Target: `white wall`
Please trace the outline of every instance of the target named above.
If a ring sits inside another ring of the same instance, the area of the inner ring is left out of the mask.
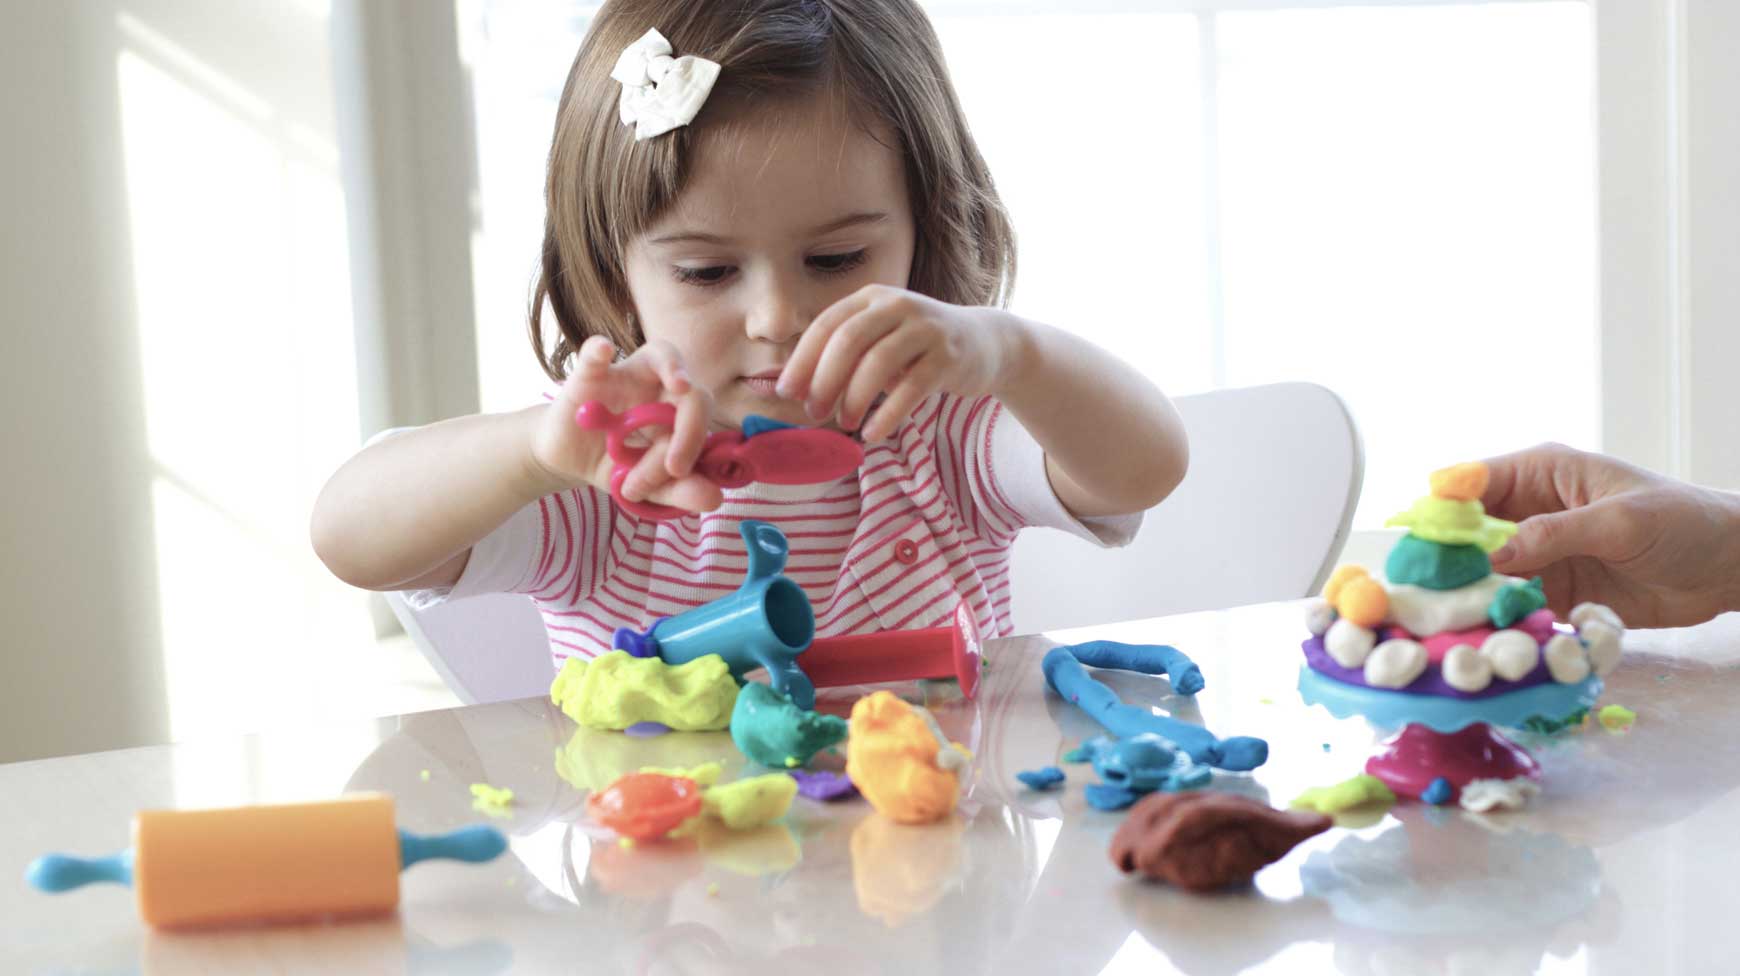
[[[6,354],[0,381],[0,526],[0,761],[224,733],[359,710],[378,674],[358,655],[374,640],[363,597],[326,575],[307,545],[307,512],[322,480],[357,445],[360,429],[344,201],[339,172],[327,3],[316,1],[235,4],[224,0],[81,0],[77,3],[10,3],[0,13],[0,311]]]
[[[116,216],[125,212],[112,29],[90,4],[9,3],[0,28],[0,201],[0,331],[6,351],[0,362],[0,569],[0,761],[159,740],[167,729],[157,621],[155,561],[127,245]]]

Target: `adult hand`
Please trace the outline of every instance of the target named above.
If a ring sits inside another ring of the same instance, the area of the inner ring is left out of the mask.
[[[1489,514],[1521,523],[1515,539],[1492,555],[1495,570],[1515,576],[1542,576],[1550,606],[1562,614],[1578,603],[1591,601],[1609,605],[1631,627],[1689,626],[1740,606],[1740,495],[1686,484],[1603,455],[1547,444],[1487,460],[1491,476],[1483,502]]]

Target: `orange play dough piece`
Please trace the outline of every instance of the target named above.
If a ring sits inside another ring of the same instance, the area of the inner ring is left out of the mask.
[[[850,715],[846,773],[874,808],[889,819],[906,824],[931,823],[951,814],[959,794],[959,774],[943,765],[949,755],[963,755],[957,746],[940,740],[917,709],[886,690],[858,699]]]
[[[321,802],[188,811],[160,810],[139,812],[134,821],[134,883],[141,917],[152,926],[169,927],[387,913],[398,905],[401,859],[392,799],[384,794],[368,794]]]
[[[1350,580],[1342,587],[1335,605],[1338,614],[1352,623],[1368,629],[1374,629],[1383,621],[1388,612],[1388,594],[1379,583],[1368,576]]]
[[[702,788],[695,780],[655,773],[633,773],[621,777],[588,799],[587,810],[591,817],[625,837],[638,841],[648,841],[660,838],[700,813],[703,805]]]
[[[1455,501],[1480,501],[1489,485],[1490,472],[1484,462],[1477,461],[1457,464],[1432,472],[1429,477],[1431,494],[1438,498]]]
[[[1369,572],[1365,567],[1355,564],[1345,564],[1336,568],[1327,582],[1322,593],[1323,598],[1332,605],[1336,604],[1340,592],[1347,582],[1354,579],[1369,577]]]

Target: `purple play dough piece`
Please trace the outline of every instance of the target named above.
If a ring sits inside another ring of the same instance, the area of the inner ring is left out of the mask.
[[[788,774],[798,782],[798,792],[807,798],[822,802],[844,798],[856,792],[856,788],[848,776],[838,772],[824,771],[789,770]]]
[[[634,724],[625,729],[625,734],[634,737],[650,738],[662,735],[671,731],[670,727],[661,723],[649,721]]]
[[[1494,676],[1491,684],[1479,692],[1469,693],[1457,690],[1443,680],[1440,666],[1435,663],[1429,665],[1424,673],[1412,683],[1401,689],[1394,689],[1406,694],[1439,696],[1467,700],[1487,698],[1548,682],[1551,678],[1543,655],[1533,670],[1522,678],[1513,682]],[[1350,669],[1342,667],[1328,654],[1321,637],[1312,637],[1301,645],[1309,666],[1320,673],[1348,684],[1370,688],[1363,676],[1363,669]],[[1556,628],[1560,633],[1573,633],[1567,629]]]

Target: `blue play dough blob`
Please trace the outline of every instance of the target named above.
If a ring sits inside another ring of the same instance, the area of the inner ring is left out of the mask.
[[[745,417],[741,428],[745,439],[751,438],[760,434],[772,431],[786,429],[791,429],[796,426],[759,415],[752,414]]]
[[[1066,646],[1076,660],[1091,667],[1167,676],[1175,693],[1194,696],[1206,686],[1199,667],[1186,655],[1171,645],[1141,645],[1102,640],[1084,642]]]
[[[1065,773],[1057,766],[1047,766],[1036,770],[1017,772],[1017,779],[1030,788],[1036,790],[1047,790],[1064,782],[1066,778]]]
[[[1421,795],[1423,801],[1434,806],[1438,806],[1448,803],[1453,796],[1454,790],[1449,781],[1442,776],[1433,780]]]
[[[1092,784],[1084,788],[1084,796],[1089,805],[1099,810],[1110,811],[1121,810],[1133,804],[1139,795],[1133,791],[1123,788],[1099,784]]]
[[[1055,647],[1042,658],[1042,671],[1051,689],[1074,704],[1116,737],[1125,738],[1151,732],[1173,743],[1196,762],[1231,771],[1248,771],[1265,763],[1269,747],[1264,740],[1252,737],[1219,738],[1205,728],[1153,713],[1149,708],[1125,704],[1109,688],[1092,678],[1083,666],[1083,662],[1110,661],[1122,656],[1131,645],[1119,645],[1113,642],[1090,642],[1080,645]],[[1150,645],[1142,656],[1143,671],[1156,666],[1162,656]],[[1179,681],[1188,669],[1179,667]],[[1178,667],[1178,658],[1168,663]]]

